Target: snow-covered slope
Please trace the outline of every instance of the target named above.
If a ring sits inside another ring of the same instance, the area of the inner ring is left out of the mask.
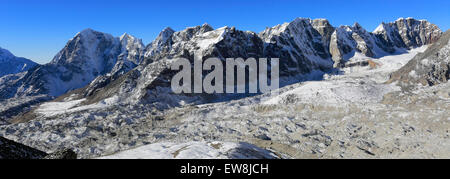
[[[100,159],[279,159],[279,156],[272,152],[255,146],[251,144],[245,143],[221,142],[215,141],[217,142],[190,142],[178,144],[165,142],[151,144],[132,149],[108,156],[100,157]]]
[[[276,104],[318,103],[319,102],[328,105],[340,106],[363,105],[380,102],[385,94],[395,91],[400,91],[399,87],[393,84],[385,84],[386,81],[389,80],[390,74],[399,69],[409,62],[416,55],[423,52],[427,49],[427,45],[409,50],[408,53],[397,55],[387,56],[380,58],[373,58],[365,57],[372,61],[377,66],[361,66],[342,68],[342,74],[334,75],[333,74],[325,75],[324,79],[320,81],[309,81],[292,85],[288,91],[284,91],[279,95],[272,98],[266,98],[263,104],[271,105]]]
[[[11,74],[20,73],[28,70],[34,67],[38,64],[28,59],[14,56],[12,53],[5,49],[1,48],[0,49],[0,77]]]

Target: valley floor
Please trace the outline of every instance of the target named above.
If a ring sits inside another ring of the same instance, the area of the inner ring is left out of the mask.
[[[35,120],[25,123],[0,126],[0,135],[45,151],[52,151],[64,148],[72,148],[83,158],[91,158],[103,156],[107,158],[158,158],[216,158],[246,158],[233,155],[242,148],[261,152],[257,157],[294,158],[450,158],[450,84],[446,83],[432,87],[421,87],[412,91],[403,91],[394,84],[386,84],[390,74],[404,65],[417,53],[424,51],[426,46],[404,54],[372,59],[373,65],[344,68],[339,75],[326,74],[322,81],[309,81],[286,86],[271,94],[267,94],[231,101],[211,104],[182,106],[165,111],[152,110],[146,107],[112,106],[107,104],[73,108],[74,102],[58,104],[59,108],[47,109],[57,103],[46,103],[34,111],[42,115]],[[363,60],[356,57],[350,61]],[[120,151],[126,152],[111,155]]]

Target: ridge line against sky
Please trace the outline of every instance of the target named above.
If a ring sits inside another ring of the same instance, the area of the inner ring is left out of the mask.
[[[216,1],[198,0],[186,1],[176,0],[168,1],[158,0],[154,1],[140,0],[80,0],[76,1],[62,0],[0,0],[0,15],[2,19],[2,28],[0,28],[0,47],[7,49],[17,56],[28,58],[41,64],[49,62],[65,45],[69,39],[82,30],[88,28],[111,34],[117,37],[125,32],[143,40],[145,44],[149,43],[166,27],[170,27],[177,31],[190,27],[207,23],[216,28],[227,26],[234,26],[238,29],[260,32],[266,28],[291,21],[298,17],[311,18],[311,19],[322,18],[328,19],[333,26],[352,25],[357,22],[367,30],[372,31],[382,22],[392,22],[401,17],[412,17],[416,19],[425,19],[438,26],[444,31],[450,28],[450,10],[450,0],[430,0],[426,1],[412,0],[324,0],[320,1],[302,0],[298,1],[288,0],[280,1],[258,0],[238,0]]]

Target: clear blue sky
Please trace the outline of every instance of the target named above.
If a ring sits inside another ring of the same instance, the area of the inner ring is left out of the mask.
[[[200,25],[206,22],[216,28],[224,26],[235,26],[239,29],[259,32],[265,28],[293,20],[297,17],[326,18],[335,26],[352,24],[358,22],[369,31],[374,30],[382,21],[386,22],[393,21],[400,17],[412,17],[420,19],[426,19],[438,25],[442,30],[450,29],[450,0],[444,0],[308,0],[280,0],[276,1],[260,0],[165,0],[120,0],[0,0],[0,15],[1,19],[0,34],[0,47],[8,49],[18,56],[29,58],[39,63],[45,63],[51,60],[58,51],[63,48],[67,41],[80,31],[87,28],[109,33],[115,36],[119,36],[125,32],[143,39],[146,44],[152,41],[162,29],[169,26],[176,30],[181,30],[187,27]]]

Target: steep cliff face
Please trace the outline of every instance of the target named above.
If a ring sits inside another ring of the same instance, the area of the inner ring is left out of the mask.
[[[332,36],[332,39],[330,43],[330,52],[332,56],[334,63],[334,67],[339,67],[343,65],[349,58],[355,55],[355,53],[359,53],[367,57],[373,57],[380,56],[384,53],[379,51],[375,43],[375,39],[373,35],[367,31],[357,23],[352,26],[341,26],[336,29]]]
[[[337,67],[341,66],[351,57],[356,53],[359,53],[367,57],[379,57],[397,53],[402,53],[410,49],[434,43],[442,34],[441,30],[435,25],[425,20],[417,20],[410,18],[401,18],[396,21],[389,23],[381,23],[374,32],[368,32],[356,22],[352,27],[348,26],[337,27],[331,38],[330,47],[330,52],[334,62],[334,66]]]
[[[410,87],[415,85],[419,83],[425,86],[430,86],[446,82],[450,79],[450,31],[447,31],[440,39],[431,46],[423,53],[417,55],[408,63],[403,67],[391,75],[390,82],[398,82],[401,86],[406,87]]]
[[[326,27],[328,23],[324,21],[318,20],[314,23],[312,19],[298,18],[291,22],[269,28],[260,33],[259,36],[265,43],[264,56],[270,58],[280,58],[280,75],[288,75],[305,74],[317,69],[318,70],[332,69],[332,63],[330,59],[330,54],[325,43],[327,43],[330,28]]]
[[[103,75],[97,77],[87,86],[83,95],[86,96],[92,95],[98,89],[107,85],[121,76],[130,71],[140,64],[142,60],[142,55],[144,54],[145,48],[144,43],[143,45],[142,40],[130,35],[125,33],[121,36],[119,40],[121,49],[114,66],[109,72]]]
[[[329,21],[325,19],[314,19],[312,22],[313,28],[317,30],[322,37],[322,42],[324,45],[326,50],[327,48],[328,50],[330,42],[331,38],[332,35],[335,30],[335,28],[331,25]]]

